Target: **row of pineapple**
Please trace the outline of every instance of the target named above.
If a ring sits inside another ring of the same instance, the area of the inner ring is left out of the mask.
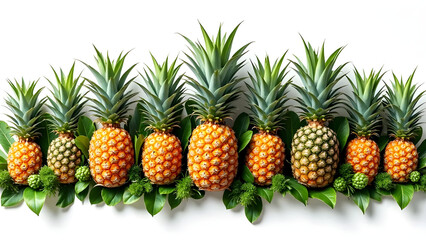
[[[50,95],[40,100],[41,89],[36,90],[37,81],[31,83],[8,81],[14,92],[8,95],[6,102],[11,113],[12,132],[18,139],[10,148],[7,161],[9,174],[17,184],[27,184],[30,176],[36,174],[42,166],[42,152],[34,140],[40,136],[39,129],[43,111],[42,107],[47,101],[52,117],[49,122],[59,137],[50,142],[46,163],[58,177],[61,183],[73,183],[79,178],[88,178],[84,174],[85,168],[79,168],[82,154],[75,144],[74,134],[80,117],[87,102],[91,102],[91,113],[103,127],[95,131],[90,141],[89,158],[90,173],[95,183],[109,188],[121,186],[128,181],[128,173],[135,161],[134,150],[131,137],[120,125],[128,119],[128,109],[137,94],[128,87],[136,79],[129,77],[135,65],[123,70],[126,53],[113,60],[96,49],[96,68],[82,61],[94,76],[89,79],[74,75],[74,64],[68,74],[53,69],[56,81],[50,81]],[[306,53],[306,65],[299,58],[284,65],[285,54],[273,63],[266,57],[263,64],[258,58],[252,65],[254,74],[248,74],[252,84],[246,83],[251,120],[257,131],[252,137],[246,152],[245,163],[253,175],[258,185],[269,185],[273,176],[281,172],[285,161],[285,146],[277,133],[282,127],[286,108],[288,86],[292,85],[299,94],[297,102],[307,125],[299,129],[293,137],[291,149],[291,166],[294,178],[302,184],[311,187],[324,187],[332,183],[339,163],[339,142],[334,131],[327,126],[342,101],[338,82],[346,76],[341,71],[346,64],[335,66],[337,59],[343,48],[339,48],[326,59],[323,46],[320,51],[315,51],[310,44],[303,40]],[[239,84],[245,79],[236,74],[244,65],[242,58],[249,44],[243,46],[232,54],[231,48],[238,26],[228,35],[222,35],[220,28],[216,37],[210,37],[201,25],[204,43],[195,42],[184,36],[189,45],[185,63],[194,75],[186,76],[187,83],[193,90],[190,94],[195,114],[201,123],[193,130],[188,148],[187,166],[190,177],[199,189],[210,191],[220,191],[228,188],[237,174],[238,164],[238,143],[234,132],[224,121],[232,116],[233,104],[241,92]],[[382,110],[386,109],[390,132],[394,140],[387,145],[384,160],[384,170],[389,173],[395,182],[405,182],[417,166],[418,156],[416,146],[410,141],[416,134],[421,111],[418,102],[424,93],[418,93],[418,86],[412,83],[413,75],[406,80],[395,78],[391,85],[386,84],[386,94],[378,86],[384,75],[382,71],[361,74],[355,69],[355,79],[348,79],[354,92],[345,103],[356,138],[350,141],[346,150],[346,161],[352,165],[354,172],[364,174],[370,183],[379,171],[380,153],[377,143],[370,137],[380,134]],[[180,140],[172,133],[173,128],[179,125],[185,89],[183,81],[184,76],[179,74],[180,65],[174,60],[170,65],[167,60],[161,64],[152,56],[153,68],[146,67],[141,75],[143,82],[138,84],[146,95],[141,101],[143,115],[152,133],[145,139],[142,155],[142,167],[144,175],[154,184],[163,185],[173,183],[181,172],[183,152]],[[288,68],[291,63],[303,85],[295,85],[288,77]],[[82,89],[85,84],[95,98],[86,97]]]

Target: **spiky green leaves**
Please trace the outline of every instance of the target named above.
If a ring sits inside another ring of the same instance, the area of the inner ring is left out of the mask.
[[[52,66],[56,81],[56,84],[47,79],[52,87],[51,94],[48,98],[50,104],[48,106],[52,112],[52,119],[49,119],[53,127],[53,129],[59,133],[72,133],[76,130],[79,117],[82,115],[82,110],[87,100],[83,100],[83,94],[80,93],[83,85],[83,81],[79,81],[80,75],[74,78],[74,68],[75,64],[73,64],[67,76],[60,68],[59,74]]]
[[[200,23],[201,30],[204,38],[204,45],[199,42],[195,43],[187,37],[183,36],[189,44],[189,48],[191,55],[185,53],[189,61],[185,62],[194,74],[196,78],[188,77],[190,86],[194,88],[195,92],[191,97],[194,101],[193,106],[195,109],[194,113],[200,117],[204,121],[222,122],[224,119],[229,117],[234,107],[230,104],[239,97],[239,91],[236,85],[244,78],[240,78],[235,74],[244,66],[244,61],[239,61],[241,57],[245,54],[245,50],[249,44],[245,45],[239,49],[231,56],[231,49],[235,35],[239,26],[235,27],[228,37],[225,33],[222,37],[221,27],[220,26],[216,37],[210,37]]]
[[[47,99],[43,98],[39,101],[39,96],[42,90],[42,87],[36,91],[35,88],[39,80],[30,82],[29,85],[26,84],[23,78],[20,84],[16,79],[14,82],[8,79],[8,82],[13,91],[13,95],[7,93],[6,103],[8,108],[12,113],[14,115],[7,115],[10,119],[12,123],[11,130],[11,134],[15,135],[23,139],[33,139],[41,135],[40,131],[41,127],[42,106]]]
[[[177,57],[172,63],[169,68],[167,58],[163,64],[159,65],[156,59],[151,55],[154,67],[153,70],[147,66],[144,70],[144,74],[140,74],[145,83],[145,86],[140,84],[139,85],[146,94],[147,98],[142,99],[142,111],[146,119],[146,124],[155,130],[164,131],[170,131],[174,126],[178,126],[183,108],[182,102],[184,89],[183,84],[181,84],[182,75],[178,76],[178,72],[181,66],[182,65],[176,65]]]
[[[386,84],[387,94],[385,97],[387,107],[388,115],[389,128],[392,135],[397,138],[408,139],[415,137],[416,130],[420,127],[419,125],[420,115],[423,111],[418,103],[425,91],[421,92],[415,96],[419,86],[418,86],[412,82],[415,70],[405,82],[402,78],[399,80],[394,73],[393,76],[394,80],[390,85]]]
[[[288,73],[287,69],[288,64],[282,68],[282,64],[286,54],[284,54],[281,58],[276,60],[271,67],[270,61],[268,56],[266,55],[264,65],[257,57],[257,64],[252,62],[252,67],[254,72],[254,76],[249,73],[252,85],[245,83],[250,92],[246,95],[250,103],[251,116],[254,124],[259,130],[268,131],[275,131],[281,127],[285,112],[285,103],[288,99],[286,95],[287,93],[287,88],[290,84],[291,80],[284,82],[285,77]]]
[[[88,88],[94,94],[96,98],[89,98],[93,104],[92,106],[94,115],[103,123],[110,124],[116,124],[124,121],[128,118],[127,111],[132,98],[137,94],[128,89],[129,85],[136,77],[127,80],[130,73],[136,65],[136,63],[122,73],[125,59],[129,52],[123,55],[122,52],[115,61],[110,59],[108,53],[106,58],[95,47],[96,53],[95,59],[98,66],[98,71],[91,66],[83,62],[95,77],[96,82],[85,78],[85,80],[89,83]]]
[[[339,91],[340,87],[336,87],[337,82],[342,79],[345,75],[339,75],[346,63],[340,65],[333,70],[333,69],[338,57],[343,49],[343,47],[341,47],[336,50],[326,59],[324,55],[324,44],[319,52],[314,50],[309,42],[307,44],[302,37],[306,54],[306,66],[296,56],[297,62],[292,61],[304,87],[294,84],[293,85],[299,93],[301,95],[297,100],[300,104],[299,108],[303,111],[303,117],[307,120],[329,121],[336,112],[335,111],[341,101],[339,97],[340,95]]]
[[[377,134],[381,119],[380,115],[382,107],[382,96],[383,88],[378,90],[378,85],[385,73],[381,73],[382,68],[377,72],[371,70],[368,76],[364,72],[362,76],[356,68],[354,70],[355,80],[348,79],[353,89],[353,97],[346,95],[349,103],[345,103],[347,110],[350,117],[349,120],[351,123],[352,131],[359,136],[364,136],[368,137]]]

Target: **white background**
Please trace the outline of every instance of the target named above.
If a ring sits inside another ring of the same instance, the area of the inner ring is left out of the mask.
[[[139,62],[137,70],[141,71],[144,63],[150,63],[149,50],[161,61],[167,56],[174,57],[186,48],[186,43],[177,33],[181,33],[193,39],[201,38],[197,20],[201,21],[210,33],[215,33],[220,23],[224,23],[223,30],[230,31],[239,22],[244,21],[236,36],[235,47],[254,40],[245,58],[262,57],[268,52],[274,59],[288,49],[290,59],[294,53],[304,59],[304,52],[299,33],[316,47],[326,40],[326,54],[343,45],[347,45],[339,59],[339,63],[350,61],[344,72],[350,72],[354,63],[359,69],[384,68],[406,78],[418,66],[415,81],[420,84],[426,80],[426,1],[415,1],[256,1],[87,1],[1,1],[0,6],[0,62],[1,100],[9,89],[4,79],[23,77],[28,80],[40,78],[40,86],[46,85],[47,81],[41,77],[53,78],[50,65],[68,70],[75,58],[94,64],[92,43],[102,51],[109,50],[112,56],[116,56],[120,51],[134,49],[129,55],[127,64]],[[130,206],[119,205],[115,207],[93,206],[87,201],[82,204],[77,199],[72,207],[63,210],[55,207],[55,199],[48,199],[39,217],[23,205],[10,209],[0,208],[0,227],[3,236],[36,239],[44,237],[66,239],[108,239],[128,237],[147,238],[182,238],[215,239],[244,236],[267,239],[271,237],[312,239],[355,238],[359,239],[377,237],[412,239],[420,235],[426,223],[426,198],[424,193],[416,193],[412,203],[402,212],[394,201],[386,197],[382,203],[373,202],[365,215],[348,199],[339,194],[337,207],[333,210],[316,200],[309,200],[309,206],[305,207],[290,196],[283,198],[277,195],[271,205],[266,205],[259,222],[253,225],[246,220],[242,209],[226,211],[221,200],[221,193],[209,193],[202,201],[188,200],[171,213],[168,206],[159,214],[153,218],[144,210],[143,202]],[[384,80],[389,82],[391,75],[388,71]],[[249,68],[245,67],[240,74],[244,76]],[[77,64],[77,70],[83,70],[82,64]],[[1,120],[7,120],[5,115],[0,115]],[[86,70],[83,75],[91,77]],[[240,100],[240,112],[243,107]],[[1,113],[6,111],[2,106]]]

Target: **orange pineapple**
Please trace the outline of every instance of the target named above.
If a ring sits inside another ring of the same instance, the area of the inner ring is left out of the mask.
[[[266,57],[264,66],[257,58],[257,66],[252,63],[255,76],[249,75],[253,86],[246,84],[250,92],[247,96],[250,102],[250,106],[252,122],[259,131],[259,133],[254,134],[250,142],[246,155],[246,165],[254,176],[255,182],[259,185],[270,185],[272,182],[272,177],[281,171],[284,165],[285,153],[285,147],[281,138],[276,135],[276,131],[282,126],[282,121],[285,112],[284,103],[288,100],[285,96],[287,88],[291,81],[282,84],[287,73],[286,70],[288,65],[281,69],[285,54],[278,60],[277,60],[271,68],[269,57]]]
[[[389,142],[385,149],[384,164],[384,169],[391,175],[393,182],[407,182],[411,172],[417,169],[418,159],[417,147],[409,140],[416,136],[416,131],[420,128],[419,123],[421,111],[417,105],[424,92],[422,92],[415,97],[415,94],[418,88],[412,81],[415,71],[409,77],[407,81],[400,80],[393,74],[394,79],[392,86],[386,85],[387,91],[386,102],[388,105],[388,119],[391,136],[396,138],[390,142]]]
[[[231,48],[234,37],[238,28],[238,25],[229,36],[222,36],[220,27],[216,40],[214,37],[210,38],[201,24],[200,25],[205,42],[204,46],[200,43],[196,43],[185,37],[192,49],[190,49],[192,56],[187,55],[190,61],[186,63],[195,75],[197,79],[189,78],[189,84],[194,88],[195,92],[192,96],[195,113],[202,122],[193,131],[190,140],[188,158],[188,168],[190,176],[198,188],[209,191],[219,191],[228,188],[232,182],[237,172],[238,162],[238,150],[237,141],[234,131],[225,124],[224,120],[229,117],[233,108],[229,105],[238,98],[238,91],[236,84],[243,79],[237,77],[236,74],[243,65],[243,62],[238,62],[248,45],[244,46],[231,55]]]
[[[42,89],[35,91],[35,87],[38,81],[33,81],[27,87],[23,78],[21,84],[17,81],[13,82],[9,80],[8,82],[13,90],[14,96],[12,97],[9,93],[6,102],[9,109],[14,115],[9,117],[12,119],[11,134],[18,137],[18,141],[13,143],[9,150],[7,160],[9,173],[16,184],[28,184],[27,180],[30,175],[37,174],[42,165],[42,153],[40,147],[34,140],[41,135],[39,125],[41,121],[42,110],[41,109],[45,99],[37,101]]]
[[[149,127],[154,130],[145,140],[142,155],[142,163],[145,176],[153,183],[159,185],[171,184],[181,172],[182,158],[182,147],[179,139],[171,133],[174,127],[178,125],[182,111],[183,85],[179,83],[184,75],[176,76],[181,66],[181,65],[176,66],[176,58],[169,69],[168,64],[168,59],[160,66],[153,56],[154,72],[148,67],[148,71],[145,70],[145,75],[141,75],[145,82],[146,86],[140,85],[147,96],[142,102],[144,116],[146,116],[146,122]]]
[[[367,78],[365,74],[362,76],[355,67],[354,71],[356,82],[348,78],[348,79],[353,89],[353,97],[348,97],[349,102],[347,112],[349,113],[352,130],[356,135],[357,137],[349,142],[346,149],[346,161],[351,164],[355,173],[364,173],[368,178],[370,184],[373,181],[378,172],[378,168],[380,163],[380,150],[377,143],[373,141],[370,137],[377,134],[380,121],[381,102],[382,98],[381,96],[382,90],[377,91],[378,84],[382,79],[383,75],[380,70],[376,73],[372,70]]]
[[[90,141],[89,154],[89,162],[91,175],[96,183],[106,187],[118,187],[124,184],[128,178],[128,172],[134,162],[134,151],[131,136],[127,131],[120,127],[120,123],[124,121],[128,118],[127,111],[130,101],[136,94],[126,90],[135,77],[126,82],[127,77],[135,65],[131,66],[128,70],[122,73],[123,65],[127,52],[123,57],[121,53],[116,61],[111,61],[108,55],[106,59],[95,47],[97,55],[96,59],[99,70],[99,72],[89,65],[84,63],[96,78],[97,82],[86,79],[89,83],[88,87],[97,99],[91,98],[94,115],[98,118],[103,127],[95,131]]]

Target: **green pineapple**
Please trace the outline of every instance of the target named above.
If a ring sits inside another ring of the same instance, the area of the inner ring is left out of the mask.
[[[295,133],[292,143],[291,159],[293,175],[300,183],[310,187],[324,187],[333,182],[334,176],[336,172],[339,160],[339,143],[335,132],[325,125],[333,118],[336,109],[341,101],[339,97],[339,88],[336,88],[336,84],[344,77],[339,74],[346,63],[339,66],[333,70],[335,63],[343,48],[341,47],[332,53],[327,60],[324,56],[324,44],[319,52],[314,50],[310,43],[306,43],[302,37],[305,48],[307,60],[306,67],[297,57],[297,62],[293,62],[295,69],[303,83],[303,87],[298,85],[292,84],[301,95],[297,100],[300,105],[299,107],[302,111],[302,116],[309,124],[301,128]]]
[[[74,78],[74,68],[75,64],[73,64],[67,76],[64,73],[61,68],[59,73],[52,68],[56,79],[56,84],[48,80],[52,88],[51,92],[51,96],[48,96],[49,103],[48,107],[52,112],[52,118],[50,119],[51,127],[59,136],[51,142],[48,149],[47,162],[48,165],[58,177],[61,183],[72,183],[78,180],[75,177],[76,167],[80,165],[82,152],[77,147],[75,143],[75,134],[79,117],[81,116],[84,105],[87,101],[83,100],[83,96],[80,92],[83,86],[83,81],[79,81],[80,75]]]

